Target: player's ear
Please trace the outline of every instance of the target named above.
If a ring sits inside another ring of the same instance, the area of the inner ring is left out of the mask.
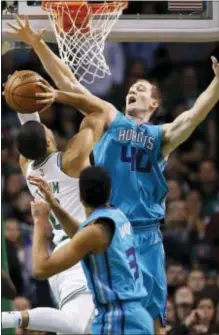
[[[47,149],[50,148],[51,144],[51,142],[48,138],[46,142],[47,142]]]
[[[154,100],[153,100],[151,105],[151,109],[154,111],[155,110],[159,107],[159,105],[158,101]]]

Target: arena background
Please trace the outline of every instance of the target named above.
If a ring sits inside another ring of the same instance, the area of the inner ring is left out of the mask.
[[[177,326],[179,335],[187,326],[187,332],[219,334],[219,166],[218,134],[219,130],[219,105],[217,105],[206,120],[198,127],[192,136],[171,155],[165,172],[169,186],[166,221],[162,226],[165,251],[168,286],[167,318],[168,326]],[[93,93],[113,103],[119,110],[124,111],[125,97],[129,87],[138,79],[147,78],[156,81],[162,89],[163,104],[153,121],[157,123],[169,122],[185,110],[191,107],[198,96],[206,87],[213,77],[210,56],[215,55],[219,60],[219,43],[115,43],[109,42],[106,46],[105,53],[112,75],[100,80],[96,80],[89,88]],[[18,153],[15,141],[20,126],[15,112],[11,111],[2,97],[2,209],[4,220],[4,231],[8,260],[9,272],[16,287],[18,296],[12,303],[12,309],[17,310],[40,306],[56,306],[47,282],[38,282],[32,278],[31,246],[33,221],[30,212],[30,204],[31,198],[18,164]],[[38,72],[53,85],[33,51],[21,43],[14,43],[3,42],[2,47],[2,82],[6,82],[8,75],[17,70],[29,69]],[[41,120],[55,132],[60,149],[64,148],[68,139],[76,133],[82,119],[79,113],[66,106],[55,104],[47,111],[41,115]],[[193,309],[202,309],[207,317],[202,321],[194,319]],[[48,245],[53,250],[51,229],[48,225]],[[57,46],[51,43],[50,47],[58,54]],[[23,330],[16,330],[17,335],[23,334]],[[3,267],[7,267],[3,254]],[[32,334],[37,332],[28,331],[24,333]],[[153,7],[155,14],[157,8]],[[7,309],[8,305],[2,305]]]

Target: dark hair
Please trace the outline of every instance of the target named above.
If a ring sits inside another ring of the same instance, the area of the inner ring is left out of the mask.
[[[47,144],[45,130],[43,126],[43,125],[38,122],[34,121],[30,121],[26,123],[25,123],[21,128],[17,138],[17,144],[19,152],[26,158],[32,160],[37,160],[41,159],[46,155],[47,149]]]
[[[106,204],[110,196],[111,188],[111,180],[106,170],[100,167],[96,167],[92,166],[85,169],[81,172],[79,180],[80,192],[81,200],[87,205],[94,208],[101,206]]]

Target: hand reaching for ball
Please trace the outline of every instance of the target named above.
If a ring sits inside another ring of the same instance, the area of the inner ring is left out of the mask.
[[[35,102],[40,105],[44,105],[44,107],[40,110],[37,112],[41,113],[48,109],[57,99],[58,95],[57,90],[56,90],[52,87],[41,82],[37,83],[38,88],[39,87],[45,92],[43,93],[36,93],[36,97],[40,99]]]
[[[7,81],[4,85],[4,90],[3,94],[7,103],[11,109],[19,113],[25,114],[29,114],[37,112],[41,113],[49,108],[54,101],[55,97],[55,90],[53,90],[48,82],[36,72],[28,70],[24,70],[20,71],[17,71],[8,77]],[[37,93],[45,93],[49,95],[41,97],[36,96]]]

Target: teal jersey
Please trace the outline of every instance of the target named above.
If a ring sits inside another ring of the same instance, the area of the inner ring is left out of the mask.
[[[157,223],[165,216],[165,200],[168,189],[163,173],[166,163],[161,153],[162,131],[162,127],[145,123],[137,125],[134,120],[127,119],[122,113],[118,112],[117,116],[95,147],[93,152],[95,165],[104,167],[108,172],[112,180],[112,194],[110,200],[111,204],[121,209],[134,227],[138,227]]]
[[[109,304],[131,302],[131,301],[140,302],[146,298],[147,292],[143,285],[143,279],[135,249],[134,236],[132,232],[132,228],[130,223],[126,217],[119,209],[108,207],[102,207],[95,210],[81,226],[79,230],[83,229],[92,222],[98,220],[110,219],[114,227],[114,234],[110,245],[106,252],[99,254],[89,253],[82,261],[82,265],[88,282],[88,286],[93,295],[96,308],[100,308]]]

